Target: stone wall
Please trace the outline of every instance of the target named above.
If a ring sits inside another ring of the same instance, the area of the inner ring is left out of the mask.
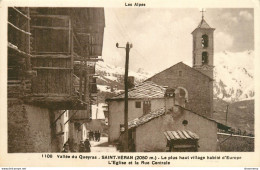
[[[50,122],[50,112],[48,109],[30,105],[24,104],[18,100],[13,101],[8,101],[8,153],[14,153],[21,152],[19,153],[32,152],[52,152],[52,140],[51,135],[52,137]]]
[[[187,108],[201,115],[204,115],[210,118],[213,111],[213,83],[208,77],[196,70],[182,63],[179,63],[163,71],[148,79],[149,81],[153,81],[155,83],[159,85],[166,86],[176,89],[176,88],[181,87],[185,88],[188,92],[188,103],[186,103],[186,108]],[[178,71],[182,71],[182,75],[180,76]]]
[[[244,136],[238,135],[234,135],[230,137],[230,134],[228,134],[218,133],[219,149],[220,152],[253,152],[254,150],[254,137]]]

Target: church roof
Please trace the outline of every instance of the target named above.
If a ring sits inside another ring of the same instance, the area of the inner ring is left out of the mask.
[[[213,29],[214,31],[215,28],[210,27],[208,23],[206,22],[204,18],[202,18],[202,19],[199,23],[197,27],[192,33],[196,30],[200,28],[201,29]]]
[[[208,24],[204,19],[202,19],[199,24],[197,28],[203,28],[207,29],[211,28]]]
[[[137,99],[154,98],[164,98],[165,92],[166,92],[166,88],[162,86],[158,85],[153,82],[149,81],[147,81],[142,83],[141,83],[137,85],[133,88],[128,91],[128,98],[131,99]],[[112,98],[111,98],[107,100],[111,100],[124,99],[124,95],[126,94],[122,93]]]
[[[210,80],[212,81],[215,80],[205,74],[203,74],[203,73],[199,71],[194,68],[191,67],[187,65],[182,62],[178,62],[180,63],[177,63],[170,67],[154,75],[146,80],[144,81],[151,81],[152,78],[163,72],[176,66],[180,64],[184,65],[185,66],[198,73],[206,77]]]

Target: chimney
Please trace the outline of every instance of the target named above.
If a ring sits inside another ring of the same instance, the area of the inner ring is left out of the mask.
[[[164,94],[165,98],[165,111],[167,112],[168,110],[172,110],[173,108],[175,96],[174,90],[175,92],[175,90],[171,88],[167,88],[165,92],[165,96]]]
[[[129,76],[128,79],[128,88],[130,89],[134,87],[135,87],[134,80],[134,76]]]
[[[175,90],[175,105],[177,105],[185,108],[186,101],[186,97],[187,93],[185,90],[187,89],[179,88]]]

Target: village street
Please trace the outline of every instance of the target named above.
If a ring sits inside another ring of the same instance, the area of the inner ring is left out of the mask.
[[[91,145],[91,152],[120,152],[118,151],[117,151],[115,146],[111,145],[108,144],[108,137],[101,137],[99,142],[95,141],[90,141]]]

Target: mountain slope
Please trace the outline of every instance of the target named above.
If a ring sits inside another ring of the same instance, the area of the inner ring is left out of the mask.
[[[224,51],[224,52],[215,54],[215,59],[214,80],[215,78],[214,87],[214,95],[216,98],[220,98],[224,100],[234,102],[234,101],[249,100],[254,98],[254,51],[248,51],[237,53],[233,53]]]

